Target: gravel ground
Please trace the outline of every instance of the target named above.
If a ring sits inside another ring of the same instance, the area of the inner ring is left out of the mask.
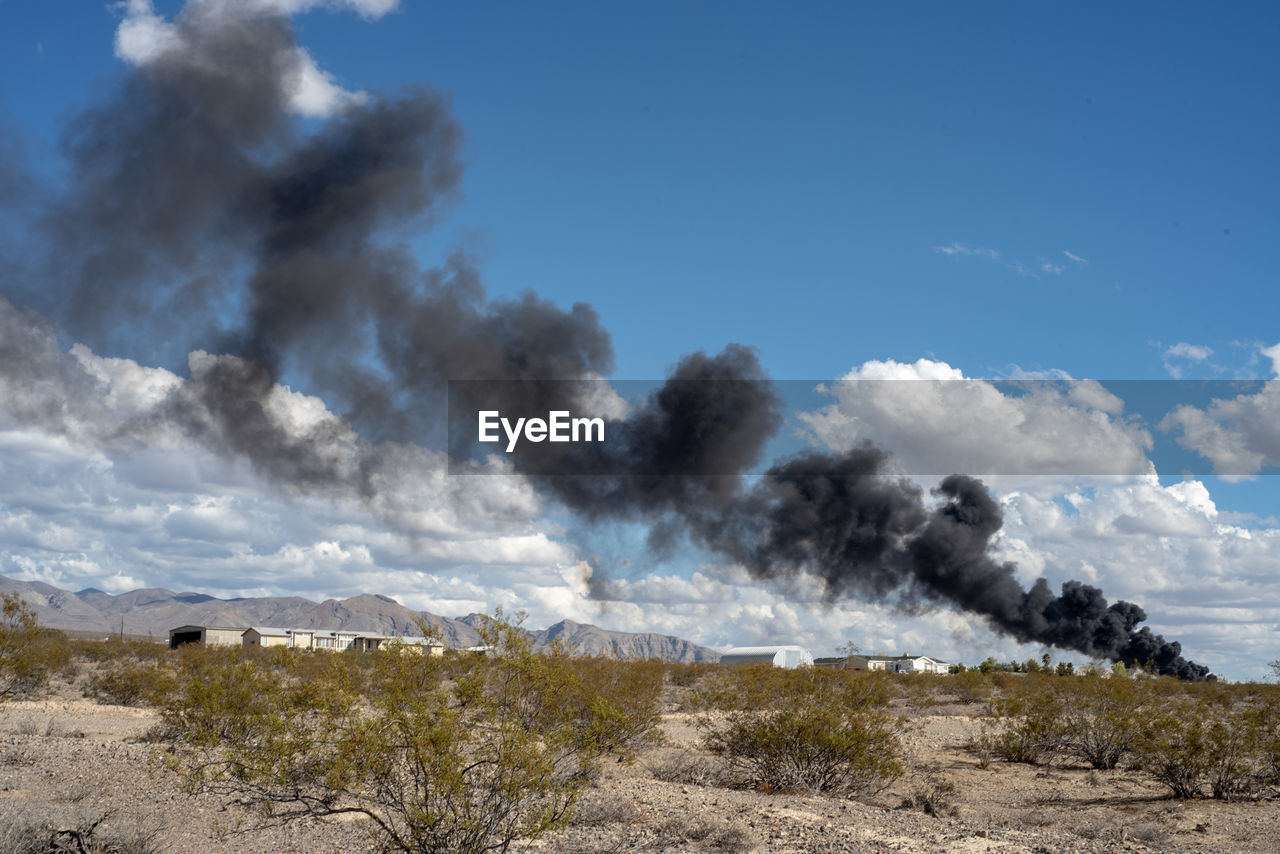
[[[1074,767],[1034,767],[994,762],[985,770],[963,746],[979,731],[972,707],[936,707],[909,720],[907,774],[886,791],[865,799],[766,794],[699,784],[698,775],[683,774],[684,783],[659,781],[678,762],[713,772],[715,764],[697,750],[697,733],[689,716],[671,712],[663,718],[669,744],[646,752],[634,765],[609,765],[596,787],[585,796],[569,829],[529,845],[530,850],[571,854],[606,852],[702,852],[792,854],[871,852],[1280,852],[1280,802],[1232,803],[1172,800],[1142,775],[1127,771],[1096,772]],[[151,831],[163,852],[349,852],[373,850],[358,822],[330,820],[263,828],[242,806],[182,793],[173,776],[154,761],[155,748],[144,737],[157,718],[151,710],[100,705],[82,698],[72,685],[62,685],[48,700],[13,702],[0,707],[0,854],[5,854],[3,826],[41,819],[67,826],[109,815],[99,830],[120,833],[141,827]],[[931,815],[902,803],[930,780],[954,784],[949,801],[956,815]]]

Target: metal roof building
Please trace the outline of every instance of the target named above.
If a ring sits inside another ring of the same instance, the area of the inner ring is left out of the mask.
[[[385,647],[389,644],[401,649],[432,655],[443,655],[445,647],[438,639],[413,636],[388,636],[369,632],[339,629],[312,629],[273,627],[222,627],[187,625],[170,630],[170,647],[175,648],[181,644],[222,645],[257,647],[280,647],[337,651],[350,649],[370,651]]]
[[[809,650],[795,645],[780,645],[778,646],[737,647],[727,650],[720,658],[720,663],[733,665],[770,664],[776,667],[787,669],[812,666],[815,660]]]
[[[191,625],[185,625],[169,630],[169,648],[176,648],[182,644],[191,643],[212,646],[240,646],[243,642],[244,627]]]

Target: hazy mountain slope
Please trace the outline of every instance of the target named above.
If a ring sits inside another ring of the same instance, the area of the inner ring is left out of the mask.
[[[276,597],[223,599],[192,592],[175,592],[159,588],[140,589],[114,595],[90,588],[74,593],[39,582],[24,582],[0,576],[0,591],[19,593],[36,613],[41,624],[56,628],[108,633],[120,631],[122,617],[125,633],[166,637],[170,629],[182,625],[267,626],[358,630],[387,634],[420,634],[416,619],[423,617],[452,649],[480,645],[481,638],[474,628],[484,617],[473,613],[457,620],[409,609],[389,597],[369,594],[317,603],[300,597]],[[561,639],[573,653],[627,658],[660,658],[676,661],[717,660],[720,653],[677,637],[659,634],[615,632],[566,620],[531,634],[539,647]]]

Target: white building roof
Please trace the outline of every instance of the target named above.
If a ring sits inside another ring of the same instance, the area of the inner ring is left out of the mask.
[[[777,645],[775,646],[741,647],[732,648],[721,654],[720,663],[728,664],[770,663],[777,667],[790,668],[813,665],[813,657],[809,650],[797,645]]]

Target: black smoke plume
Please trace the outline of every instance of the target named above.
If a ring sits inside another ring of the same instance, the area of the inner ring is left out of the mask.
[[[688,429],[680,419],[667,420],[662,392],[642,411],[637,421],[646,425],[612,443],[612,454],[641,459],[655,449],[676,448],[673,457],[658,453],[652,461],[664,475],[649,477],[543,477],[544,486],[580,513],[594,518],[649,519],[668,535],[673,526],[687,530],[699,544],[733,559],[764,580],[809,573],[823,580],[828,600],[852,596],[911,607],[943,602],[984,618],[992,628],[1021,642],[1067,649],[1194,681],[1212,678],[1207,667],[1184,659],[1179,644],[1138,626],[1147,616],[1141,607],[1122,600],[1110,605],[1100,589],[1075,581],[1065,582],[1056,596],[1042,577],[1026,590],[1016,577],[1016,566],[991,556],[1003,514],[980,480],[958,474],[943,479],[934,491],[941,503],[930,509],[917,486],[888,472],[889,454],[868,444],[837,455],[811,451],[774,465],[749,490],[737,478],[693,473],[720,438],[732,437],[745,466],[756,459],[767,427],[777,423],[751,409],[751,417],[712,419],[706,432]],[[748,402],[773,416],[773,399],[750,351],[732,350],[734,358],[695,356],[694,364],[732,368],[732,382],[686,385],[734,412],[734,405]],[[701,398],[685,404],[701,413]]]
[[[164,52],[124,76],[110,98],[74,120],[64,142],[71,188],[39,221],[40,242],[52,248],[44,263],[10,267],[7,294],[53,318],[77,340],[150,363],[172,363],[199,346],[221,355],[192,354],[188,379],[154,415],[223,453],[242,457],[288,488],[373,491],[378,456],[400,442],[442,447],[446,380],[518,380],[518,398],[504,397],[504,408],[538,413],[559,399],[550,381],[591,381],[613,368],[611,338],[586,303],[564,310],[530,293],[514,299],[489,299],[471,260],[459,253],[438,269],[422,270],[404,243],[414,228],[428,226],[459,193],[461,132],[444,97],[426,88],[367,99],[308,129],[288,112],[297,45],[287,18],[222,2],[178,14],[181,49]],[[935,510],[912,484],[887,474],[887,454],[869,446],[838,455],[812,453],[778,463],[752,486],[743,479],[782,423],[779,402],[752,349],[734,344],[718,354],[693,353],[680,361],[666,384],[620,424],[608,447],[547,448],[569,472],[616,471],[624,459],[634,473],[599,477],[529,474],[539,487],[588,520],[648,520],[656,533],[681,532],[768,580],[790,573],[816,574],[831,597],[858,596],[902,604],[947,603],[981,616],[994,628],[1023,642],[1053,645],[1198,680],[1208,670],[1181,658],[1179,646],[1136,626],[1146,618],[1137,605],[1107,602],[1096,588],[1068,581],[1056,597],[1043,579],[1023,590],[1011,566],[990,556],[1002,514],[979,481],[958,475],[941,481]],[[282,378],[323,396],[360,434],[351,441],[341,420],[298,434],[269,415],[269,397]],[[15,334],[0,344],[0,369],[10,374],[31,368]],[[0,180],[0,202],[22,195],[15,180]],[[61,416],[32,403],[31,418],[45,423]],[[27,322],[33,316],[7,311],[5,324]],[[324,450],[345,441],[355,457]]]
[[[764,579],[778,572],[811,572],[824,579],[829,597],[852,595],[913,605],[922,602],[948,603],[985,618],[991,627],[1024,643],[1053,646],[1132,665],[1151,666],[1159,673],[1195,680],[1210,678],[1208,668],[1182,658],[1180,645],[1136,626],[1147,618],[1141,607],[1122,600],[1110,605],[1098,588],[1067,580],[1056,597],[1043,577],[1026,590],[1017,579],[1015,565],[992,558],[992,540],[1002,525],[1001,510],[978,479],[957,474],[943,479],[935,491],[942,503],[935,509],[926,509],[918,488],[886,474],[887,454],[865,445],[841,455],[808,454],[771,468],[760,485],[729,511],[730,525],[712,518],[698,518],[695,531],[704,543],[735,558]]]
[[[424,87],[355,104],[308,134],[289,113],[289,73],[298,48],[287,18],[227,5],[184,10],[176,20],[183,49],[163,53],[126,76],[112,97],[74,120],[63,144],[74,180],[69,193],[45,216],[45,244],[55,248],[43,273],[31,279],[23,300],[60,322],[78,341],[153,363],[185,358],[193,344],[231,356],[204,365],[172,398],[166,416],[222,450],[245,456],[261,470],[293,488],[369,488],[370,459],[357,466],[309,451],[323,436],[295,437],[267,414],[267,395],[283,376],[322,395],[372,443],[358,450],[375,457],[380,443],[417,441],[442,446],[445,379],[527,379],[527,400],[509,403],[540,409],[538,379],[603,375],[612,368],[612,344],[591,306],[579,304],[566,311],[530,293],[514,299],[490,300],[470,259],[458,252],[440,268],[422,271],[404,242],[413,227],[427,225],[458,191],[460,132],[446,98]],[[176,341],[173,352],[148,352],[139,342]]]

